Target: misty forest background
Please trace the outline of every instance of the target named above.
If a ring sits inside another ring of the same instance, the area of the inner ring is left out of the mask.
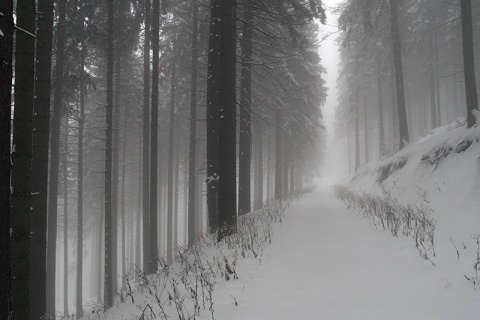
[[[335,127],[336,144],[344,151],[338,162],[346,173],[352,173],[367,161],[395,153],[409,142],[460,117],[466,117],[469,128],[475,124],[474,111],[477,107],[474,53],[479,44],[480,2],[473,0],[347,0],[337,8],[339,31],[333,35],[320,34],[321,24],[326,22],[325,7],[320,0],[105,0],[93,2],[77,0],[16,0],[2,0],[0,7],[0,99],[0,318],[31,319],[73,314],[80,319],[90,303],[98,303],[108,310],[125,289],[136,268],[155,275],[161,264],[172,265],[178,252],[190,248],[198,235],[215,232],[219,241],[236,232],[237,217],[303,190],[312,183],[324,158],[326,134],[320,110],[326,99],[324,71],[318,51],[324,36],[337,36],[341,57]]]

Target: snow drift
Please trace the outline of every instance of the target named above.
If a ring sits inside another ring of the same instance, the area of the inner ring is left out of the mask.
[[[465,119],[457,119],[453,124],[435,129],[428,135],[409,145],[391,157],[385,157],[377,161],[369,163],[360,169],[350,180],[349,189],[357,193],[380,197],[392,198],[405,206],[426,207],[431,208],[431,218],[435,223],[435,255],[432,259],[438,265],[450,265],[466,278],[470,279],[478,288],[479,256],[478,240],[480,232],[480,128],[478,124],[470,129],[466,128]]]

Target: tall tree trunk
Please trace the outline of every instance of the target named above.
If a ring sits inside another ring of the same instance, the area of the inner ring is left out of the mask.
[[[423,134],[427,132],[428,128],[427,119],[427,115],[428,111],[426,95],[423,93],[427,91],[425,82],[423,80],[422,82],[422,89],[421,93],[422,105],[423,106],[422,111],[422,129],[421,133]]]
[[[398,15],[397,8],[398,4],[396,0],[390,0],[391,35],[393,42],[393,51],[395,72],[397,104],[399,123],[399,145],[401,150],[409,140],[407,117],[406,113],[404,88],[403,71],[402,62],[401,45],[398,21]]]
[[[149,252],[149,266],[145,269],[150,273],[156,273],[158,266],[157,225],[158,207],[157,209],[158,173],[158,116],[159,82],[159,15],[160,11],[159,5],[159,1],[153,1],[152,37],[153,61],[152,75],[151,122],[150,151],[150,205]]]
[[[183,168],[183,208],[182,212],[183,216],[183,225],[182,227],[184,231],[183,236],[182,243],[183,243],[188,246],[188,209],[189,205],[188,204],[188,197],[189,181],[188,177],[189,173],[189,151],[190,146],[188,146],[188,152],[186,149],[185,151],[186,155],[185,153]],[[194,234],[196,233],[195,231]]]
[[[178,217],[179,195],[179,186],[180,178],[179,180],[180,158],[180,146],[178,143],[174,148],[175,152],[174,159],[175,157],[174,170],[174,184],[173,205],[174,203],[173,212],[174,221],[173,228],[173,253],[177,252],[178,244]],[[180,131],[178,127],[178,123],[175,121],[175,129],[177,136],[177,141],[180,141]]]
[[[141,232],[142,228],[141,228],[143,212],[142,208],[143,200],[143,190],[142,185],[144,180],[143,173],[139,169],[138,182],[138,202],[136,215],[135,232],[135,253],[134,262],[137,268],[141,268],[142,255],[141,250],[142,250],[141,241]],[[142,163],[142,167],[143,169],[142,157],[143,155],[141,154],[139,163]]]
[[[203,189],[208,187],[202,182],[205,181],[200,178],[206,175],[201,175],[199,179],[196,179],[196,183],[195,202],[194,230],[195,234],[201,234],[205,232],[203,225],[203,220],[204,216],[203,212],[204,206],[203,196],[204,192]],[[201,154],[201,148],[200,144],[196,151],[196,158],[200,160]]]
[[[84,70],[85,68],[86,44],[83,40],[81,44],[80,85],[80,111],[78,121],[78,131],[77,144],[78,156],[77,160],[78,164],[78,175],[77,198],[77,255],[76,268],[77,266],[76,275],[76,316],[79,318],[83,317],[83,236],[83,142],[84,132],[85,110],[85,97],[86,93],[85,78],[86,75]]]
[[[398,140],[399,124],[398,114],[397,109],[397,102],[395,92],[395,75],[394,68],[391,68],[391,83],[390,87],[391,91],[391,110],[390,108],[391,114],[391,128],[390,132],[392,141],[396,139]]]
[[[143,131],[142,142],[143,146],[142,177],[142,190],[143,194],[142,199],[142,216],[143,226],[142,230],[143,234],[143,266],[144,270],[147,270],[150,262],[150,248],[149,244],[150,238],[149,234],[150,224],[150,190],[150,123],[150,41],[150,5],[151,7],[150,0],[144,0],[145,12],[144,51],[144,70],[143,103]]]
[[[37,16],[36,66],[34,113],[33,151],[32,172],[36,172],[32,177],[32,211],[30,219],[31,224],[30,259],[31,257],[30,274],[30,313],[31,319],[39,319],[45,316],[46,312],[46,246],[48,191],[48,170],[50,119],[51,70],[53,14],[53,1],[39,0],[37,10],[43,14]]]
[[[267,128],[267,139],[268,143],[267,148],[266,171],[266,177],[267,181],[266,192],[267,190],[266,199],[268,201],[270,201],[272,197],[271,193],[272,185],[271,181],[272,179],[272,173],[271,175],[272,170],[271,166],[272,151],[272,147],[273,143],[271,142],[272,138],[272,131],[269,125]]]
[[[429,76],[430,106],[431,124],[431,128],[429,129],[433,129],[438,126],[437,113],[437,105],[435,89],[436,89],[435,84],[435,70],[433,65],[434,49],[432,36],[430,36],[428,41],[429,41],[430,52],[431,54],[432,60],[429,65]]]
[[[11,184],[11,228],[6,234],[10,234],[11,246],[12,295],[11,300],[13,319],[29,319],[30,273],[30,252],[29,248],[30,230],[31,188],[32,137],[33,127],[34,76],[34,68],[35,38],[31,35],[35,34],[35,0],[17,0],[17,24],[18,30],[16,34],[15,69],[15,89],[14,104],[13,135],[12,167]]]
[[[124,121],[123,143],[122,152],[122,160],[121,183],[121,220],[122,228],[121,226],[122,233],[122,237],[121,248],[122,256],[121,265],[122,271],[121,276],[122,280],[121,287],[121,291],[125,291],[126,283],[125,279],[126,275],[126,259],[127,261],[126,252],[126,232],[125,227],[126,229],[125,212],[125,201],[126,193],[125,195],[126,179],[126,151],[127,129],[127,121]]]
[[[281,199],[283,195],[282,192],[282,165],[283,167],[282,160],[282,137],[281,130],[283,129],[281,123],[280,111],[277,110],[275,114],[276,123],[275,130],[275,188],[275,199],[277,200]]]
[[[351,134],[351,126],[350,121],[348,121],[347,126],[347,163],[348,163],[347,167],[347,171],[350,175],[351,172],[352,162],[352,149],[351,145],[352,145],[351,139],[352,141]]]
[[[438,42],[437,38],[438,38],[436,30],[434,30],[433,34],[434,54],[435,78],[435,91],[437,104],[436,106],[437,122],[436,126],[438,127],[442,125],[441,101],[440,94],[440,87],[439,66],[438,46]]]
[[[166,202],[168,192],[167,187],[167,179],[164,179],[165,170],[168,164],[168,161],[163,161],[159,163],[158,172],[158,179],[159,183],[157,195],[158,197],[158,207],[162,213],[166,213],[160,215],[158,222],[160,232],[160,236],[158,238],[158,244],[159,246],[158,253],[160,257],[165,257],[166,237],[167,231],[166,233],[167,206],[167,200]],[[160,144],[159,149],[161,150],[162,146]],[[161,151],[158,153],[161,154]]]
[[[58,4],[58,12],[59,18],[56,31],[57,37],[55,74],[53,87],[54,91],[53,102],[53,112],[50,126],[51,130],[50,145],[51,149],[50,162],[51,160],[50,171],[50,183],[49,190],[47,232],[47,265],[46,288],[48,293],[46,302],[47,302],[46,308],[47,316],[54,316],[56,311],[55,305],[56,259],[57,225],[59,165],[60,131],[60,126],[64,101],[63,94],[63,70],[65,57],[64,50],[65,52],[66,6],[66,0],[60,0]]]
[[[251,105],[252,87],[252,67],[251,63],[253,50],[252,46],[253,32],[253,14],[250,8],[246,7],[243,16],[243,35],[241,40],[242,54],[242,58],[240,88],[240,125],[239,148],[239,163],[238,211],[240,215],[245,214],[251,211],[251,157],[252,143],[251,120],[251,115],[252,109]]]
[[[464,71],[467,113],[467,127],[470,128],[475,125],[476,121],[475,120],[474,110],[478,110],[478,100],[476,86],[474,57],[473,42],[472,14],[471,11],[471,0],[461,0],[462,33]]]
[[[294,161],[293,159],[292,162],[289,167],[290,167],[290,174],[289,193],[290,195],[294,195],[296,190],[295,189],[295,173],[296,173]]]
[[[174,192],[173,187],[173,176],[174,170],[173,166],[174,152],[174,143],[175,121],[175,94],[176,78],[175,80],[176,72],[176,60],[172,61],[171,78],[171,87],[169,119],[169,137],[168,160],[168,180],[167,215],[167,264],[170,265],[173,263],[173,196]]]
[[[283,195],[284,197],[288,196],[289,192],[289,178],[288,180],[289,174],[288,175],[289,169],[289,155],[290,151],[289,149],[290,135],[290,131],[287,131],[284,133],[284,137],[282,142],[283,146],[282,151],[282,176],[283,174],[282,181],[282,189]]]
[[[14,25],[13,18],[13,0],[5,0],[0,2],[0,10],[3,14],[0,18],[0,29],[4,33],[0,40],[0,68],[2,76],[0,78],[0,261],[3,261],[0,265],[0,318],[5,319],[9,318],[11,310],[11,280],[10,245],[10,189],[11,167],[11,95],[12,76],[13,42]],[[39,299],[45,298],[45,293],[39,292],[40,296]],[[38,289],[37,282],[34,289]]]
[[[380,157],[386,156],[385,155],[385,137],[384,120],[383,99],[382,85],[381,70],[379,66],[378,69],[377,79],[378,101],[378,105],[379,111],[378,116],[379,116],[378,120],[379,124],[379,153]]]
[[[64,154],[62,158],[63,180],[63,221],[64,258],[64,277],[63,281],[64,289],[63,295],[64,303],[64,316],[68,316],[69,312],[68,311],[68,154],[69,150],[68,146],[69,124],[69,118],[67,113],[65,116],[65,139]]]
[[[255,172],[256,176],[255,193],[255,210],[259,209],[263,207],[263,128],[260,122],[257,127],[257,140],[256,163],[256,168]]]
[[[119,163],[120,159],[119,154],[120,131],[119,133],[120,119],[120,113],[121,89],[120,85],[121,79],[121,56],[119,51],[114,51],[116,56],[114,61],[115,69],[114,76],[115,74],[114,103],[113,125],[112,174],[112,240],[113,238],[112,247],[112,292],[115,296],[118,290],[118,219],[119,174]]]
[[[355,91],[355,95],[353,99],[354,106],[355,110],[355,172],[357,172],[360,167],[361,163],[360,162],[360,139],[359,124],[360,118],[359,120],[360,115],[359,110],[360,109],[359,105],[359,101],[358,97],[359,93],[359,88],[357,87]]]
[[[304,170],[302,169],[300,169],[296,176],[297,177],[296,182],[297,190],[302,191],[304,190]],[[298,166],[297,169],[299,169]]]
[[[370,151],[369,142],[369,136],[368,132],[369,128],[368,117],[368,111],[367,92],[367,88],[365,88],[363,93],[364,117],[364,135],[365,155],[365,163],[369,163],[369,155]]]
[[[106,92],[107,96],[106,117],[106,145],[105,168],[105,244],[104,289],[104,308],[107,309],[113,306],[113,263],[113,252],[114,248],[113,243],[113,218],[113,185],[112,183],[113,175],[112,171],[113,167],[113,83],[114,69],[114,46],[113,41],[114,31],[113,29],[114,25],[113,21],[114,17],[114,5],[113,0],[108,0],[108,27],[107,50],[107,88]]]
[[[196,145],[197,123],[197,97],[198,53],[198,0],[192,0],[192,42],[191,71],[190,103],[190,121],[189,144],[188,182],[188,208],[187,219],[188,223],[187,234],[188,247],[191,247],[195,238],[195,224],[194,224],[196,205],[195,199],[196,189]]]
[[[460,113],[461,113],[460,109],[460,105],[458,97],[457,86],[457,76],[455,75],[452,80],[451,85],[453,97],[453,101],[455,109],[455,115],[454,119],[460,117]],[[452,74],[455,73],[455,66],[453,63],[451,67],[451,72]],[[456,60],[454,57],[454,64]]]
[[[97,228],[99,227],[98,218],[95,217],[93,218],[95,222],[92,228],[91,254],[92,256],[90,267],[91,272],[90,275],[90,296],[93,297],[97,296],[96,288],[96,284],[99,282],[98,279],[98,272],[99,268],[97,268],[97,261],[98,253],[97,251],[98,247],[97,243],[99,242],[98,239],[98,232]]]
[[[221,21],[221,0],[210,0],[210,11],[209,47],[208,54],[207,99],[207,160],[207,199],[209,228],[209,232],[212,233],[218,229],[218,191],[219,187],[218,183],[219,173],[219,111],[220,107],[219,102],[219,88],[221,84],[219,80],[220,66],[220,48],[222,32]]]
[[[219,105],[222,107],[219,111],[219,153],[221,156],[219,160],[219,177],[218,202],[218,220],[219,228],[218,239],[220,240],[236,231],[237,210],[236,187],[236,76],[236,0],[223,0],[220,5],[221,9],[221,33],[220,40],[221,44],[220,48],[221,52],[219,65],[220,69],[219,78]]]
[[[96,289],[97,303],[102,304],[102,283],[103,285],[102,278],[102,267],[106,263],[102,263],[104,256],[104,250],[102,250],[104,246],[104,238],[103,234],[104,226],[104,219],[103,214],[105,207],[104,201],[101,201],[100,204],[101,212],[100,210],[98,218],[97,243],[97,262],[95,266],[94,270],[97,270],[97,276]],[[103,198],[105,197],[103,194]]]

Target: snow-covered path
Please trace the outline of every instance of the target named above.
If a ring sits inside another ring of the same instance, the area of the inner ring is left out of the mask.
[[[254,260],[243,260],[237,268],[240,279],[219,284],[215,296],[215,318],[220,320],[289,319],[329,319],[381,320],[392,319],[407,320],[420,319],[480,319],[480,293],[465,281],[457,281],[454,285],[449,281],[448,270],[439,266],[435,267],[420,257],[412,240],[404,237],[396,238],[382,229],[377,229],[357,213],[347,209],[345,205],[335,198],[331,186],[324,185],[293,204],[287,211],[283,224],[275,225],[272,245],[267,248],[261,264]],[[458,274],[458,278],[463,278],[463,274]],[[238,307],[234,304],[236,299]]]

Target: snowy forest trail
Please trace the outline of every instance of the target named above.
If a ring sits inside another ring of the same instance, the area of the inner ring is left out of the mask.
[[[442,267],[436,267],[420,257],[411,239],[403,237],[393,237],[390,233],[372,225],[359,214],[350,210],[339,200],[335,198],[332,186],[324,184],[294,203],[287,211],[283,223],[274,226],[273,243],[265,251],[261,264],[254,260],[242,260],[237,268],[239,280],[219,284],[215,293],[215,319],[278,319],[326,319],[330,320],[341,319],[369,320],[382,319],[423,319],[478,319],[480,312],[478,293],[467,283],[463,286],[452,285],[443,276]]]

